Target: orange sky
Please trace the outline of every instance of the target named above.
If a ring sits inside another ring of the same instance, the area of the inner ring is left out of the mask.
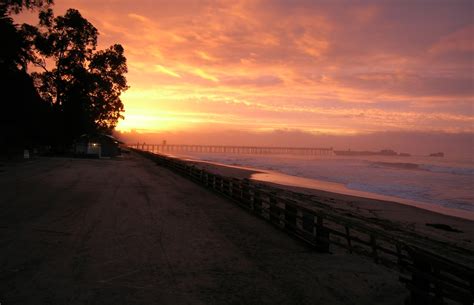
[[[75,7],[100,30],[99,46],[104,47],[119,42],[125,47],[129,70],[128,80],[131,87],[123,96],[126,119],[118,124],[118,131],[137,130],[142,132],[191,130],[204,131],[243,130],[253,132],[288,130],[317,134],[346,135],[379,132],[424,132],[473,133],[473,41],[474,33],[472,1],[441,0],[421,1],[331,1],[327,0],[289,1],[220,1],[82,0],[66,1],[56,0],[55,14],[63,14],[66,8]]]

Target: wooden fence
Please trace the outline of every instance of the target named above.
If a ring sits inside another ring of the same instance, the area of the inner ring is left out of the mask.
[[[370,257],[377,263],[383,264],[400,272],[400,279],[410,291],[410,297],[409,304],[474,304],[474,270],[469,266],[462,265],[454,261],[455,257],[445,258],[389,234],[382,230],[378,230],[355,218],[345,216],[330,209],[325,209],[323,205],[307,207],[303,203],[281,196],[276,192],[251,182],[247,179],[238,179],[221,176],[196,167],[190,163],[179,159],[137,150],[141,154],[155,161],[159,165],[164,166],[232,200],[247,210],[271,223],[277,227],[302,240],[319,251],[329,252],[329,247],[333,245],[345,248],[350,252]]]

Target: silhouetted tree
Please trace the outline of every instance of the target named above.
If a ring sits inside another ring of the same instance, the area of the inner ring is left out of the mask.
[[[0,5],[0,10],[4,10],[7,14],[15,13],[17,14],[23,10],[24,9],[40,9],[48,8],[55,1],[51,0],[1,0]]]
[[[25,36],[26,33],[15,25],[11,14],[16,14],[25,9],[34,10],[47,10],[53,2],[52,0],[0,0],[0,28],[2,35],[2,48],[0,48],[0,64],[3,68],[7,68],[11,70],[16,70],[20,69],[26,71],[27,62],[32,59],[31,54],[32,46]]]
[[[98,30],[75,10],[70,8],[64,16],[55,17],[49,7],[53,0],[0,0],[0,44],[0,93],[1,97],[0,126],[0,154],[5,146],[23,148],[40,144],[67,144],[80,134],[90,132],[110,132],[122,117],[123,107],[119,94],[128,88],[124,74],[128,71],[123,47],[117,44],[100,51],[96,51]],[[11,16],[26,9],[31,10],[39,10],[39,23],[38,27],[25,24],[20,27],[15,24]],[[42,72],[33,72],[30,77],[27,73],[27,68],[30,63],[42,68]]]
[[[14,22],[11,15],[26,9],[45,9],[53,1],[4,0],[0,1],[0,28],[1,38],[0,59],[0,94],[1,98],[0,109],[0,154],[38,144],[44,141],[45,136],[48,132],[44,122],[49,122],[49,117],[50,110],[37,93],[32,81],[26,70],[28,62],[31,58],[31,46],[24,33]]]
[[[52,9],[40,12],[40,22],[38,28],[24,25],[23,29],[29,41],[35,48],[34,64],[42,68],[43,72],[32,73],[41,97],[50,103],[64,125],[67,138],[72,138],[84,133],[97,132],[111,132],[122,115],[124,108],[119,95],[128,88],[125,76],[127,69],[126,60],[123,47],[118,44],[112,46],[105,50],[96,51],[98,31],[91,23],[81,16],[80,12],[74,9],[69,9],[64,16],[53,17]],[[54,62],[52,69],[48,67],[47,62]]]

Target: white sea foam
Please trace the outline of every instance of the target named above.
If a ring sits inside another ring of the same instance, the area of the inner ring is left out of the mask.
[[[231,165],[237,165],[275,171],[294,176],[341,184],[350,189],[422,202],[462,210],[474,211],[474,165],[469,163],[462,163],[443,158],[415,157],[383,157],[377,156],[349,158],[336,156],[322,157],[251,155],[188,154],[191,158]]]
[[[437,173],[447,173],[451,174],[460,175],[474,176],[474,168],[457,167],[441,166],[434,165],[430,164],[421,164],[420,167],[422,169]]]

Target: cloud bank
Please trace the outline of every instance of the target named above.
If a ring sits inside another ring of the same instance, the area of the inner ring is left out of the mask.
[[[323,133],[341,135],[389,132],[472,133],[474,120],[472,110],[474,88],[473,73],[473,39],[472,2],[460,0],[406,1],[315,1],[311,0],[279,1],[193,1],[189,0],[167,1],[108,1],[72,0],[56,2],[56,10],[60,13],[69,7],[76,7],[101,31],[100,45],[107,46],[118,41],[125,46],[130,72],[128,77],[131,88],[123,97],[126,107],[125,120],[118,127],[122,130],[135,129],[145,131],[187,130],[200,131],[229,129],[256,132],[289,129],[315,134]]]

